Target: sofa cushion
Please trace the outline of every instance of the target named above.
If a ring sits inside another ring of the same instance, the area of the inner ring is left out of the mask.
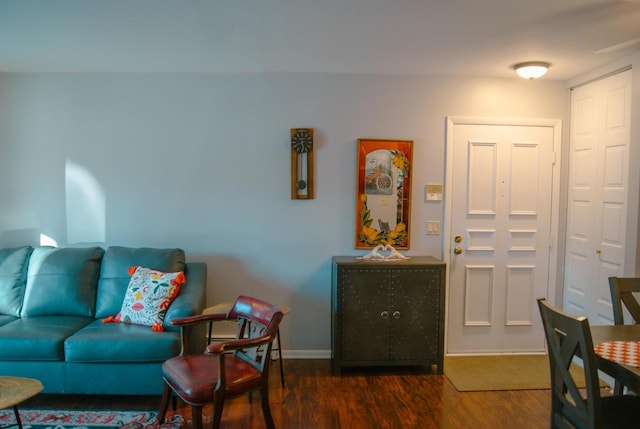
[[[176,332],[153,332],[148,327],[136,325],[113,323],[103,323],[98,319],[66,339],[64,346],[66,359],[69,362],[161,362],[180,353],[180,334]]]
[[[0,326],[2,326],[14,321],[18,319],[17,317],[9,315],[6,315],[0,314]]]
[[[96,306],[96,318],[103,318],[115,315],[120,311],[130,279],[128,270],[132,266],[142,266],[165,272],[174,272],[185,271],[185,252],[181,249],[132,248],[117,246],[112,246],[107,249],[103,258],[100,277],[98,283],[98,292]]]
[[[30,245],[16,248],[0,249],[0,314],[19,317],[22,304],[26,282],[28,261],[33,249]]]
[[[52,315],[67,315],[94,316],[97,285],[101,262],[104,251],[101,247],[79,248],[63,248],[39,247],[33,250],[29,263],[24,301],[20,317],[26,317]]]
[[[64,360],[64,340],[83,327],[93,322],[94,318],[79,316],[42,316],[34,317],[20,318],[0,327],[0,360],[58,361],[56,360]]]

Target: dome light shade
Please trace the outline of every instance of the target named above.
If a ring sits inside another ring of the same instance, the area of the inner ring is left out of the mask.
[[[544,75],[547,71],[550,66],[550,64],[546,62],[525,62],[514,65],[513,67],[516,72],[519,76],[523,78],[530,79],[538,78]]]

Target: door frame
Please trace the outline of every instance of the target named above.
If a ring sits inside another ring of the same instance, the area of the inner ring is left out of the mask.
[[[445,325],[445,356],[448,352],[448,340],[449,292],[449,287],[453,240],[451,226],[451,218],[452,214],[451,203],[452,184],[453,157],[454,131],[456,125],[480,125],[548,127],[553,128],[553,141],[554,161],[552,167],[551,223],[551,231],[549,255],[549,266],[546,297],[552,304],[556,305],[558,256],[559,244],[560,204],[560,192],[562,141],[562,119],[531,118],[487,117],[463,116],[447,116],[446,121],[446,143],[445,154],[446,158],[444,196],[444,225],[442,238],[443,242],[444,260],[446,264]]]

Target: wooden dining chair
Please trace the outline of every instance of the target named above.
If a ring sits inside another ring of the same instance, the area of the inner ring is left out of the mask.
[[[545,299],[537,299],[548,347],[551,381],[551,428],[610,429],[631,428],[638,427],[640,420],[640,397],[628,395],[601,396],[598,375],[596,358],[588,320],[584,317],[575,317],[551,306]],[[586,388],[583,394],[569,368],[575,357],[581,358]]]
[[[609,283],[613,310],[614,322],[617,326],[625,324],[624,319],[624,308],[626,308],[633,319],[633,323],[640,324],[640,305],[633,293],[640,293],[640,278],[634,277],[609,277]]]
[[[260,391],[263,414],[267,428],[275,428],[269,405],[269,366],[272,347],[283,313],[278,307],[261,300],[245,296],[239,296],[227,314],[209,314],[172,319],[171,323],[182,328],[182,345],[188,344],[188,328],[195,324],[233,320],[238,322],[238,331],[235,339],[207,344],[204,354],[192,354],[184,347],[181,354],[164,362],[162,368],[164,384],[163,395],[158,415],[158,424],[163,423],[173,393],[192,407],[192,428],[202,429],[202,408],[208,404],[213,403],[212,429],[219,428],[225,399],[257,390]]]

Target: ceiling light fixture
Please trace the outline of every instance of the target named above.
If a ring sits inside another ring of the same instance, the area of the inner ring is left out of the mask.
[[[522,62],[524,63],[519,63],[513,66],[513,68],[520,77],[528,79],[533,79],[538,78],[544,75],[547,71],[550,66],[550,64],[546,62]]]

